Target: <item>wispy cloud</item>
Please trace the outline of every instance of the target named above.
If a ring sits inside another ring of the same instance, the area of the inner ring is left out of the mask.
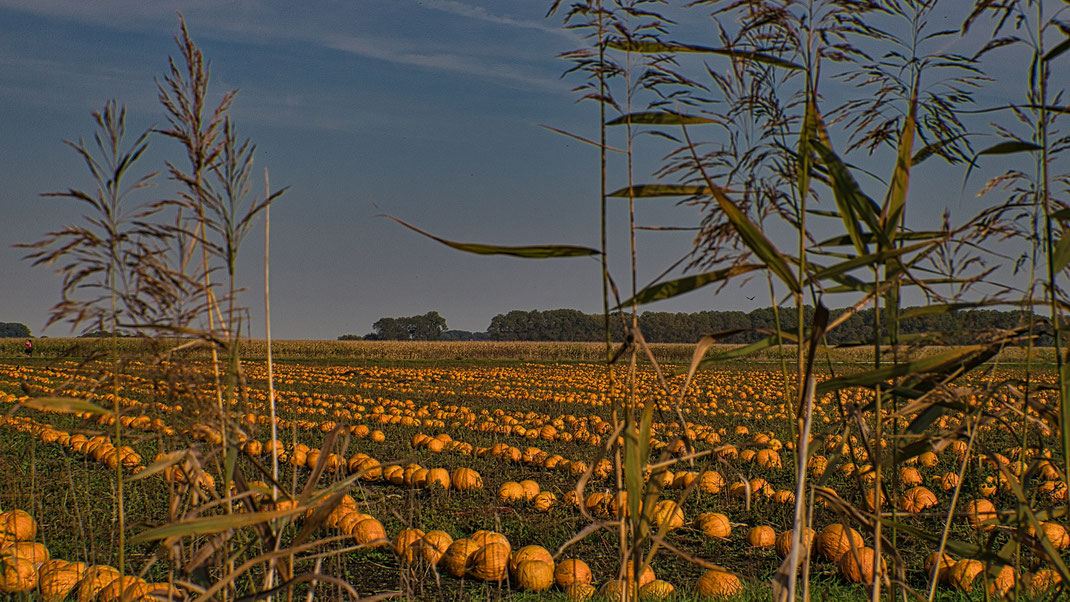
[[[423,7],[477,20],[508,26],[540,31],[574,40],[581,39],[575,32],[563,28],[546,25],[543,21],[538,21],[527,19],[520,19],[492,14],[486,8],[454,0],[419,0],[418,3]]]
[[[567,92],[568,88],[563,82],[519,65],[496,62],[480,57],[448,53],[420,51],[408,42],[347,35],[331,35],[320,38],[319,42],[329,48],[355,55],[395,63],[463,74],[501,81],[522,89],[537,89],[553,92]]]

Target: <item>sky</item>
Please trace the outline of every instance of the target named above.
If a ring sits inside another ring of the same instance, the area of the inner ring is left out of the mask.
[[[561,77],[570,64],[557,56],[583,44],[577,33],[561,28],[561,16],[545,17],[549,3],[532,0],[339,0],[311,3],[204,0],[170,3],[129,0],[0,0],[0,212],[0,321],[25,323],[36,335],[67,336],[71,328],[58,323],[43,331],[51,306],[60,300],[61,279],[47,266],[33,267],[13,245],[38,240],[46,233],[85,218],[75,201],[41,197],[42,193],[90,186],[85,167],[64,141],[93,136],[91,113],[113,98],[126,106],[128,130],[137,133],[166,123],[155,89],[177,51],[178,9],[211,65],[213,94],[239,90],[231,113],[240,135],[255,142],[257,174],[267,168],[273,187],[290,187],[271,210],[270,271],[272,335],[280,339],[332,339],[346,333],[367,334],[377,319],[440,312],[452,329],[484,331],[494,315],[516,309],[574,308],[593,313],[601,311],[600,265],[594,258],[533,260],[468,255],[446,248],[379,216],[385,212],[447,239],[509,245],[549,243],[599,246],[598,159],[596,148],[544,128],[548,126],[592,138],[597,137],[597,106],[576,101],[577,77]],[[752,278],[719,291],[709,288],[647,308],[660,311],[749,310],[770,304],[764,278]],[[264,335],[262,221],[241,249],[238,278],[254,336]],[[691,249],[693,232],[643,232],[638,235],[640,285],[653,278]],[[611,272],[627,294],[629,246],[625,205],[611,200],[609,251]],[[643,225],[691,226],[701,217],[696,209],[659,200],[639,202],[636,219]],[[931,193],[946,201],[926,204],[924,220],[964,202],[960,176],[919,169]],[[152,134],[142,171],[163,170],[164,161],[184,158],[175,141]],[[664,146],[653,145],[636,167],[636,180],[650,181]],[[139,200],[152,200],[171,191],[165,176]],[[609,187],[622,185],[622,172],[615,170]],[[696,25],[688,33],[709,33]]]

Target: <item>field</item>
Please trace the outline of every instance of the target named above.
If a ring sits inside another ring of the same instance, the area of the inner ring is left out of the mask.
[[[526,361],[445,358],[432,345],[394,359],[340,358],[329,350],[274,365],[278,444],[278,502],[271,502],[271,423],[265,362],[243,362],[244,393],[217,404],[210,361],[199,359],[158,363],[148,353],[126,362],[114,397],[109,372],[80,349],[78,357],[1,360],[0,510],[26,510],[37,522],[35,537],[53,558],[118,567],[178,596],[239,599],[265,587],[265,555],[280,549],[279,579],[294,578],[292,594],[325,599],[391,594],[420,599],[540,599],[566,596],[559,584],[548,586],[485,558],[449,565],[449,542],[472,538],[488,551],[498,532],[515,554],[554,554],[554,567],[573,557],[587,563],[595,589],[619,577],[620,516],[632,511],[616,480],[613,410],[626,400],[627,366],[552,360],[569,350],[529,347]],[[665,525],[650,567],[681,599],[702,598],[696,583],[714,565],[739,578],[739,599],[770,599],[770,585],[791,540],[777,537],[793,526],[797,462],[780,369],[775,363],[723,364],[699,371],[680,399],[686,365],[662,364],[671,396],[664,393],[650,364],[636,368],[636,407],[654,407],[643,503],[654,532]],[[994,364],[957,383],[991,395],[966,397],[961,411],[949,411],[927,430],[934,448],[899,462],[887,457],[881,471],[885,525],[886,578],[925,598],[929,581],[925,559],[937,549],[949,513],[947,551],[998,551],[1014,538],[1013,516],[995,511],[1017,507],[1009,476],[1017,476],[1038,513],[1066,500],[1066,487],[1057,476],[1062,464],[1043,461],[1058,444],[1042,420],[1021,421],[1006,412],[1014,399],[985,383],[1013,382],[1025,373],[1019,367]],[[843,413],[865,404],[872,391],[848,390],[816,400],[808,487],[813,530],[843,523],[859,531],[856,552],[874,547],[874,523],[867,511],[878,474],[857,431],[844,431]],[[1003,573],[961,560],[936,588],[936,599],[982,599],[987,591],[1023,591],[1053,577],[1044,550],[1021,545]],[[838,539],[818,535],[807,563],[813,599],[869,599],[869,590],[845,563],[831,561]],[[1044,530],[1052,544],[1063,550],[1070,541],[1062,525],[1051,519]],[[937,433],[974,428],[972,443],[939,439]],[[54,399],[87,400],[109,411],[93,414]],[[1034,369],[1031,379],[1055,381],[1054,372]],[[888,433],[882,444],[906,443],[906,421],[900,438]],[[466,483],[463,468],[476,471],[480,484]],[[228,552],[222,561],[206,561],[220,547]],[[119,497],[125,530],[120,556]],[[830,364],[836,372],[855,370],[847,364]],[[988,511],[973,500],[991,500]]]

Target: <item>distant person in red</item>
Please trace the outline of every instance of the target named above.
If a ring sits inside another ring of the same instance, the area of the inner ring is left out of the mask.
[[[31,357],[34,349],[34,346],[32,341],[28,339],[25,341],[24,348],[24,352],[27,357]]]

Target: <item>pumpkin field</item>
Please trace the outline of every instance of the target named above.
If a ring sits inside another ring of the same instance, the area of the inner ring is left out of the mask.
[[[652,408],[641,501],[629,505],[627,484],[617,482],[614,409],[626,398],[627,367],[582,362],[432,361],[291,361],[274,365],[275,425],[273,442],[265,363],[247,360],[241,367],[244,394],[218,402],[210,360],[172,362],[147,357],[124,364],[116,395],[94,390],[113,376],[99,365],[68,359],[0,362],[0,454],[4,592],[26,600],[247,599],[282,582],[317,599],[394,595],[420,599],[618,599],[631,582],[641,599],[769,599],[771,582],[792,547],[798,457],[779,367],[774,362],[728,363],[697,371],[683,394],[684,365],[659,366],[638,365],[634,378],[638,408]],[[1025,374],[1020,364],[994,365],[958,383],[962,396],[926,429],[925,450],[893,463],[873,464],[874,445],[888,453],[911,437],[908,420],[887,410],[887,420],[901,429],[877,439],[860,433],[846,418],[872,400],[872,390],[848,388],[815,399],[806,471],[807,523],[800,558],[814,599],[868,599],[873,576],[923,597],[933,582],[935,599],[995,599],[1005,595],[1058,596],[1062,556],[1070,541],[1061,511],[1068,495],[1048,418],[1032,410],[1024,417],[1013,385]],[[651,535],[649,562],[620,574],[621,519],[633,511]],[[875,516],[884,519],[881,566],[874,554]],[[1020,517],[1022,496],[1029,500],[1039,531]],[[1055,382],[1053,372],[1034,371],[1031,379]],[[951,440],[939,434],[961,431],[970,436]],[[836,363],[833,370],[849,373],[858,367]],[[118,525],[123,524],[125,549],[119,550]]]

